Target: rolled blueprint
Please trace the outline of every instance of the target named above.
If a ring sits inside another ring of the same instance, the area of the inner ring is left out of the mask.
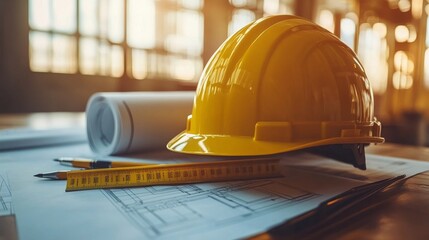
[[[87,124],[87,133],[90,147],[95,152],[104,155],[109,155],[141,151],[164,148],[168,141],[186,128],[186,122],[187,116],[191,114],[193,101],[195,92],[129,92],[125,93],[98,93],[93,95],[90,99],[86,108]]]

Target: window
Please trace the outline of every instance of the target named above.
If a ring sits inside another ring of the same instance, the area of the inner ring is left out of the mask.
[[[355,49],[355,44],[356,28],[356,24],[358,21],[356,14],[352,12],[350,12],[345,15],[345,17],[341,19],[340,24],[340,39],[352,49]]]
[[[249,23],[261,17],[270,15],[283,14],[294,14],[294,0],[229,0],[232,7],[233,7],[232,16],[231,20],[228,27],[228,35],[230,36],[243,27]]]
[[[64,0],[60,1],[50,0],[29,0],[29,53],[30,69],[35,72],[45,72],[123,77],[134,79],[157,79],[196,80],[202,71],[203,31],[203,17],[202,12],[203,0],[170,0],[166,1],[146,0]]]
[[[316,19],[316,23],[323,27],[329,31],[333,33],[334,33],[335,27],[335,21],[333,12],[329,10],[325,9],[324,9],[320,11],[319,14],[318,18]]]
[[[77,41],[75,35],[77,27],[75,19],[76,11],[76,7],[75,0],[68,0],[62,1],[60,6],[60,1],[40,0],[31,0],[29,3],[29,20],[30,28],[35,30],[30,31],[29,37],[30,47],[30,67],[33,71],[67,73],[77,73],[77,55],[76,57]]]
[[[376,94],[382,94],[387,90],[388,72],[388,55],[389,51],[386,38],[387,34],[387,25],[381,22],[378,22],[373,24],[365,23],[360,24],[359,32],[360,30],[359,38],[358,55],[363,64],[373,89]]]
[[[31,72],[42,72],[105,76],[138,80],[151,79],[167,79],[189,81],[196,81],[202,72],[203,66],[204,21],[203,10],[204,0],[66,0],[29,0],[29,59]],[[224,9],[231,12],[231,18],[228,26],[228,35],[235,33],[238,29],[260,17],[275,14],[293,14],[295,0],[226,0],[232,8]]]
[[[124,74],[124,57],[126,46],[124,43],[124,2],[121,0],[99,1],[95,0],[82,0],[78,2],[79,6],[77,15],[79,24],[79,30],[77,35],[79,43],[79,49],[78,54],[79,58],[79,71],[81,74],[120,77]],[[74,0],[76,5],[76,0]]]

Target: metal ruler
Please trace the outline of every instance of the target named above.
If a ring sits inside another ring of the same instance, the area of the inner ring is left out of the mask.
[[[149,166],[126,167],[102,169],[82,170],[71,171],[67,172],[67,182],[66,191],[71,191],[93,189],[132,187],[158,185],[167,185],[193,183],[226,181],[267,178],[282,176],[281,172],[280,159],[269,158],[260,159],[235,160],[211,162],[172,164],[164,164]]]

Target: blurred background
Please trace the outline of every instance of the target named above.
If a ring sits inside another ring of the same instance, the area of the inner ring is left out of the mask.
[[[312,20],[335,34],[356,52],[364,66],[374,91],[376,106],[376,115],[383,124],[383,134],[388,141],[428,147],[429,91],[429,0],[27,0],[1,0],[0,5],[0,113],[57,112],[82,112],[91,94],[104,91],[143,91],[194,90],[204,66],[218,46],[229,36],[249,22],[264,16],[280,14],[293,14]]]

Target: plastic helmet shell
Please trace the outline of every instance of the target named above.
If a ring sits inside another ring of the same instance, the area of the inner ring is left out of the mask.
[[[179,152],[196,154],[234,156],[271,154],[330,144],[381,143],[385,140],[381,136],[381,123],[374,118],[373,93],[365,72],[355,53],[330,32],[311,22],[294,16],[279,15],[264,18],[247,25],[224,42],[211,58],[203,72],[198,85],[192,113],[188,118],[187,129],[168,142],[167,149]]]

